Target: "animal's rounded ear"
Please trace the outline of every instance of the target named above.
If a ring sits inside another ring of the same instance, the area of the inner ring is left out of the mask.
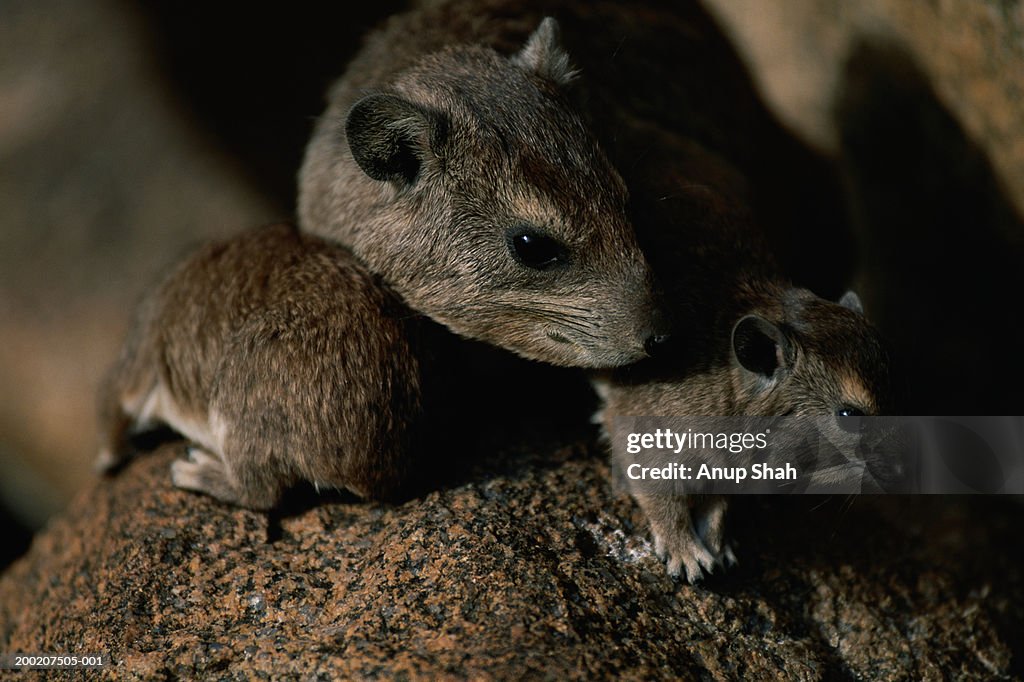
[[[779,368],[790,368],[795,360],[792,345],[782,330],[776,325],[757,315],[747,315],[736,323],[732,331],[732,352],[737,363],[746,370],[767,378],[772,377]]]
[[[521,49],[513,58],[513,62],[525,69],[533,72],[559,85],[567,85],[578,75],[560,41],[560,29],[557,21],[551,17],[545,17]]]
[[[859,296],[854,291],[850,290],[845,293],[838,301],[839,305],[862,315],[864,314],[863,306]]]
[[[424,109],[400,97],[389,94],[372,94],[357,101],[350,110],[346,121],[345,132],[354,160],[367,175],[376,180],[411,185],[417,180],[425,163],[436,156],[447,135],[447,120],[442,114]]]

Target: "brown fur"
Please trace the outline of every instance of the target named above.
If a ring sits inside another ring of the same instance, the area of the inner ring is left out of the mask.
[[[408,482],[410,447],[417,432],[421,409],[416,317],[346,250],[300,232],[288,225],[272,225],[203,248],[178,266],[143,304],[102,397],[104,443],[98,466],[109,470],[129,455],[127,438],[133,430],[164,422],[193,442],[189,459],[174,462],[171,479],[179,487],[206,493],[226,502],[257,509],[274,507],[283,491],[299,481],[348,490],[369,498],[395,497]]]
[[[523,21],[495,16],[473,25],[430,16],[445,10],[439,4],[395,18],[371,37],[344,77],[332,90],[329,107],[316,128],[300,177],[299,219],[302,229],[346,244],[414,308],[463,336],[492,343],[529,358],[566,366],[613,367],[645,357],[645,343],[661,333],[652,301],[649,271],[626,215],[627,189],[571,102],[567,91],[574,76],[552,20],[545,20],[517,53],[501,53],[488,45],[522,39]],[[510,245],[510,236],[523,226],[538,231],[564,246],[564,262],[544,271],[524,266]]]

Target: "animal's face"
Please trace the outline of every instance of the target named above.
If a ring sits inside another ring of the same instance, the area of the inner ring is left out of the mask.
[[[534,359],[565,365],[611,367],[639,360],[659,330],[652,301],[649,272],[626,216],[627,189],[561,91],[570,75],[567,60],[555,41],[553,22],[545,21],[521,52],[510,59],[483,48],[450,48],[427,58],[402,75],[389,92],[366,96],[350,109],[344,130],[354,162],[377,187],[380,210],[388,219],[355,234],[351,247],[414,307],[462,335],[494,343]]]
[[[893,414],[894,400],[888,355],[876,331],[863,316],[858,298],[850,292],[836,305],[803,291],[788,292],[777,320],[749,314],[734,326],[732,338],[733,377],[738,394],[748,401],[739,413],[751,415],[792,415],[816,418],[811,421],[797,422],[797,430],[783,431],[785,440],[774,443],[779,452],[796,458],[806,470],[815,470],[819,482],[841,483],[853,479],[863,483],[867,473],[878,485],[893,486],[900,480],[907,443],[904,430],[891,420],[863,420],[859,417]],[[819,447],[804,448],[808,443],[819,443]]]

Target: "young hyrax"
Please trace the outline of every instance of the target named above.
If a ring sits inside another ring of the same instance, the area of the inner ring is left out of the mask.
[[[400,494],[409,480],[411,446],[416,442],[421,414],[417,318],[345,249],[281,224],[245,232],[231,239],[206,246],[178,266],[144,301],[101,398],[103,444],[98,463],[100,469],[111,470],[130,454],[129,438],[134,432],[164,423],[191,440],[190,456],[171,465],[175,486],[208,494],[225,502],[260,510],[275,506],[284,490],[303,480],[320,487],[347,489],[365,498],[388,499]]]

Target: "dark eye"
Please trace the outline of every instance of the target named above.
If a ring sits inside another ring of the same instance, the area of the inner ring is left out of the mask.
[[[843,405],[836,409],[835,414],[837,418],[837,423],[841,429],[853,433],[859,432],[861,427],[861,417],[865,416],[864,412],[854,407]]]
[[[561,242],[534,228],[528,227],[519,227],[509,231],[507,238],[509,248],[517,261],[524,266],[536,270],[547,270],[568,263],[568,249]]]

